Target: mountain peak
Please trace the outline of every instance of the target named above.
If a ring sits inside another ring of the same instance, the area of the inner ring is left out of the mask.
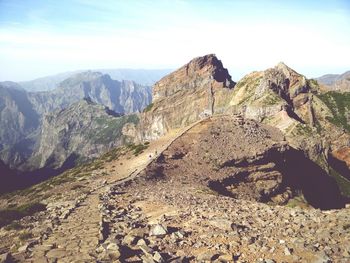
[[[102,76],[104,75],[100,72],[98,72],[89,70],[87,71],[86,71],[76,74],[77,79],[78,77],[90,79],[94,79]]]
[[[172,73],[164,77],[154,85],[153,92],[153,96],[154,100],[171,96],[180,91],[195,90],[212,85],[213,89],[228,88],[232,88],[236,84],[232,80],[230,75],[219,59],[213,54],[209,54],[204,56],[195,58],[183,66]]]
[[[95,80],[104,76],[102,73],[98,72],[91,71],[89,70],[90,71],[86,71],[79,73],[78,73],[62,81],[59,85],[59,86],[63,87],[76,85],[84,81],[91,81]],[[106,76],[108,76],[107,74]]]
[[[199,57],[197,57],[193,59],[187,64],[183,67],[186,67],[188,75],[192,73],[201,73],[205,75],[209,74],[209,77],[217,81],[218,82],[224,83],[224,87],[231,88],[235,85],[234,84],[228,71],[223,65],[221,61],[217,58],[215,54],[210,54]]]
[[[283,62],[279,62],[275,67],[275,69],[276,69],[283,72],[286,76],[295,75],[295,74],[300,75],[299,73],[298,73]]]

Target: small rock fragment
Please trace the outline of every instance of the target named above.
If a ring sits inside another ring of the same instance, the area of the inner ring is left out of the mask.
[[[167,231],[166,227],[163,226],[159,224],[157,224],[152,227],[150,232],[150,236],[163,236],[167,234]]]

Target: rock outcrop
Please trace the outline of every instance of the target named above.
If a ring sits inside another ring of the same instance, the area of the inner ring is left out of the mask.
[[[293,111],[299,105],[308,101],[307,97],[312,90],[312,86],[307,79],[290,68],[283,63],[279,63],[276,67],[259,72],[254,72],[246,76],[238,82],[235,88],[230,105],[233,111],[238,111],[245,115],[246,117],[256,119],[260,121],[266,118],[273,116],[280,111],[285,111],[290,117],[299,121]]]
[[[207,55],[205,56],[196,58],[174,72],[166,76],[154,85],[153,90],[153,102],[145,110],[141,115],[140,129],[141,133],[141,137],[148,140],[157,138],[172,129],[183,127],[211,115],[222,112],[225,106],[235,84],[232,80],[227,70],[223,66],[220,60],[214,55]]]

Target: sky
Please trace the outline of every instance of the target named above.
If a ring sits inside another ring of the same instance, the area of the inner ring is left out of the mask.
[[[271,67],[282,61],[292,68],[309,77],[316,77],[329,73],[342,73],[350,69],[350,0],[311,0],[307,1],[255,0],[236,1],[232,0],[187,0],[59,0],[0,0],[0,81],[10,80],[15,81],[29,80],[57,73],[81,69],[116,68],[140,68],[147,69],[178,68],[195,57],[215,53],[236,81],[250,72]]]

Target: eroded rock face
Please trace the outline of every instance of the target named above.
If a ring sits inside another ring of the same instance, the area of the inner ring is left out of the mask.
[[[200,119],[222,111],[225,106],[235,84],[221,62],[215,55],[208,55],[196,58],[191,61],[179,69],[163,78],[153,86],[153,102],[141,116],[141,126],[140,124],[141,136],[145,139],[154,139],[164,134],[171,129],[184,127]]]

